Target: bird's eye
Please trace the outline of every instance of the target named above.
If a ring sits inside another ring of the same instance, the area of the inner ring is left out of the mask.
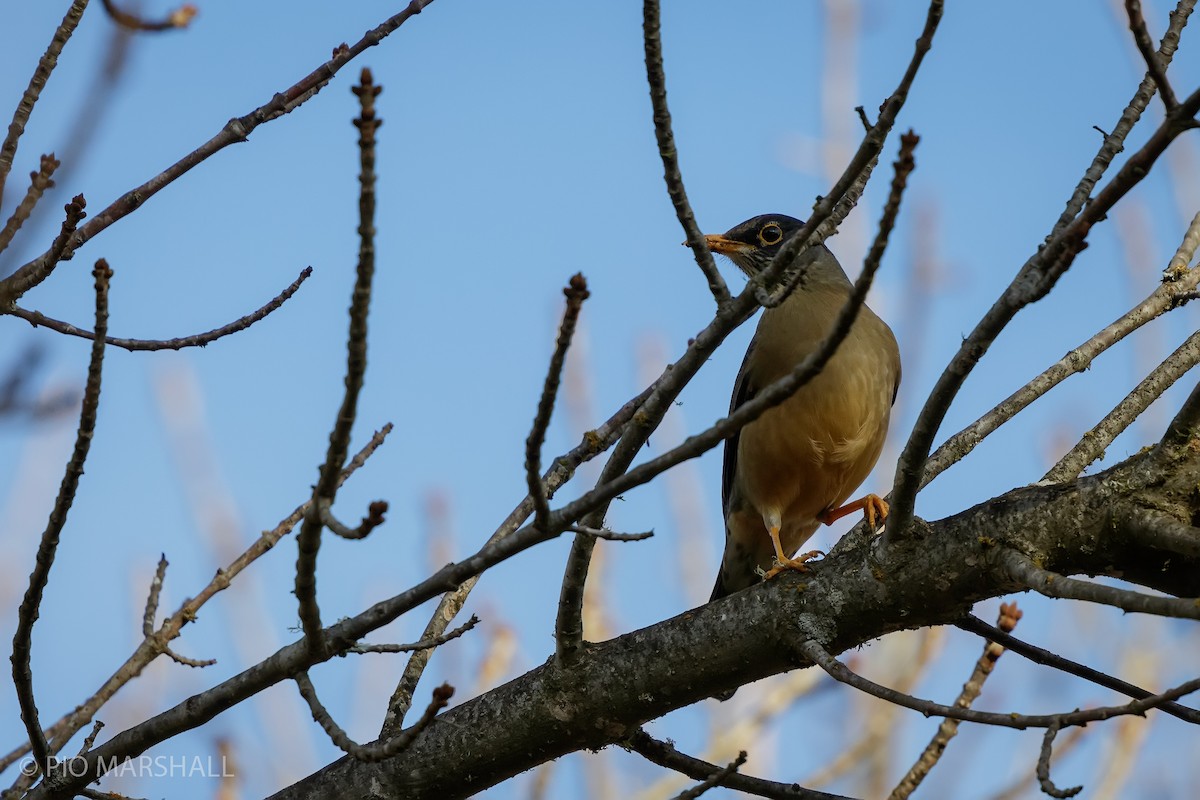
[[[783,237],[782,231],[779,225],[775,223],[769,223],[759,231],[758,238],[761,244],[765,246],[771,246],[779,243]]]

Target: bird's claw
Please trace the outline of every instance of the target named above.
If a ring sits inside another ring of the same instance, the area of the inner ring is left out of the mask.
[[[768,580],[786,570],[791,570],[801,572],[810,571],[807,562],[815,558],[825,556],[824,552],[819,550],[812,550],[792,558],[776,558],[776,566],[766,572],[763,577],[764,580]]]

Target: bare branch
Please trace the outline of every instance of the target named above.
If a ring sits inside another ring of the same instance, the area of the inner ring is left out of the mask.
[[[1095,670],[1012,636],[974,616],[969,615],[954,624],[958,627],[986,638],[1035,663],[1051,667],[1136,699],[1142,699],[1151,696],[1152,692],[1102,672]],[[1200,711],[1171,701],[1158,706],[1163,712],[1193,724],[1200,724]]]
[[[1102,458],[1107,447],[1156,400],[1181,377],[1200,361],[1200,332],[1195,332],[1156,368],[1094,427],[1042,477],[1042,482],[1057,483],[1074,479],[1088,466],[1096,460]]]
[[[702,795],[709,789],[722,784],[725,779],[732,775],[736,774],[738,770],[747,761],[747,754],[744,750],[739,752],[737,758],[724,767],[715,769],[712,774],[697,785],[677,794],[673,800],[694,800]]]
[[[328,498],[319,498],[316,505],[317,511],[320,522],[337,536],[349,540],[360,540],[364,538],[385,521],[384,515],[388,510],[388,503],[384,501],[374,501],[368,505],[368,513],[357,527],[352,528],[342,523],[334,516]]]
[[[1058,789],[1050,778],[1050,761],[1053,742],[1059,730],[1059,725],[1050,725],[1046,730],[1044,735],[1037,766],[1037,775],[1042,791],[1049,796],[1056,798],[1070,798],[1082,791],[1083,787],[1079,786],[1063,790]]]
[[[1200,689],[1200,679],[1193,679],[1160,694],[1120,706],[1092,708],[1065,713],[1044,715],[1001,714],[943,705],[908,695],[877,684],[854,672],[827,652],[820,644],[812,639],[799,644],[797,649],[806,659],[819,666],[835,679],[878,698],[922,713],[927,716],[937,716],[990,725],[1020,729],[1076,726],[1127,714],[1142,715],[1147,710]]]
[[[41,92],[57,64],[57,59],[77,26],[89,0],[74,0],[62,21],[56,29],[51,41],[39,62],[21,99],[9,125],[6,137],[0,147],[0,197],[2,197],[5,184],[13,165],[19,139],[23,132]]]
[[[652,531],[633,533],[619,533],[604,529],[592,528],[580,525],[573,525],[568,528],[569,531],[576,533],[610,541],[640,541],[648,539],[654,535]]]
[[[143,616],[142,627],[143,636],[148,637],[154,635],[154,623],[156,618],[161,592],[167,569],[169,564],[163,553],[156,567],[155,575],[150,586]]]
[[[1041,568],[1026,556],[1014,550],[1006,549],[1000,556],[1001,563],[1013,580],[1048,597],[1080,600],[1113,606],[1128,612],[1135,612],[1182,618],[1200,619],[1200,600],[1192,598],[1176,598],[1148,595],[1067,577]]]
[[[184,337],[161,340],[106,337],[106,343],[130,351],[178,350],[189,347],[204,347],[216,340],[246,329],[275,311],[294,295],[301,285],[312,273],[312,267],[306,267],[294,281],[278,295],[259,309],[228,324],[207,332]],[[60,333],[94,340],[94,332],[80,329],[68,323],[47,317],[41,313],[14,306],[8,312],[27,321],[35,327],[43,326]]]
[[[399,754],[409,747],[433,720],[439,712],[447,706],[455,688],[445,683],[433,690],[433,698],[420,720],[410,728],[388,740],[368,745],[357,744],[337,724],[321,703],[307,672],[300,672],[294,679],[301,695],[309,707],[314,719],[323,729],[335,745],[358,761],[369,763],[385,760]]]
[[[680,752],[670,743],[654,739],[643,730],[639,730],[622,744],[655,764],[681,773],[696,780],[706,780],[723,768]],[[852,800],[848,797],[805,788],[793,783],[782,783],[735,773],[725,776],[716,785],[759,796],[781,800]]]
[[[101,387],[101,377],[105,345],[101,338],[93,343],[81,413],[74,449],[66,468],[57,498],[39,543],[35,566],[18,613],[18,620],[12,651],[13,679],[23,720],[30,741],[34,757],[43,774],[50,774],[51,750],[40,724],[33,688],[33,677],[30,667],[32,630],[39,613],[42,600],[67,516],[73,502],[94,433]],[[108,291],[112,272],[105,260],[99,259],[93,271],[95,294],[95,328],[102,336],[108,321]]]
[[[583,303],[589,296],[586,279],[581,273],[576,273],[563,291],[566,298],[566,305],[560,326],[555,349],[550,361],[531,431],[526,441],[525,466],[526,479],[529,495],[533,500],[535,516],[534,525],[545,530],[549,523],[550,510],[541,477],[541,452],[555,404],[566,355],[572,339]]]
[[[378,653],[393,654],[397,653],[421,651],[430,651],[461,636],[475,627],[481,621],[473,614],[467,622],[446,634],[421,640],[411,644],[358,644],[345,652],[357,654]]]
[[[45,191],[55,185],[52,176],[61,163],[51,154],[45,154],[41,157],[39,170],[30,173],[30,185],[25,196],[10,216],[4,227],[0,232],[0,252],[6,250],[17,232],[28,218]]]
[[[729,290],[716,265],[703,234],[697,224],[683,183],[667,100],[662,52],[660,9],[659,0],[643,0],[643,28],[646,71],[653,111],[653,120],[658,151],[664,167],[664,180],[678,220],[685,233],[687,246],[691,247],[697,264],[705,277],[718,308],[730,302]]]
[[[19,270],[7,278],[0,281],[0,308],[10,306],[26,292],[47,279],[63,258],[65,250],[80,221],[86,217],[86,200],[81,193],[64,206],[65,216],[59,235],[55,238],[45,260],[39,263],[37,269]]]
[[[1168,81],[1165,68],[1154,49],[1142,11],[1140,0],[1125,0],[1124,4],[1128,17],[1130,30],[1137,48],[1147,65],[1147,73],[1157,87],[1158,93],[1168,113],[1178,106],[1178,101]]]
[[[359,131],[360,168],[359,227],[360,244],[355,286],[352,294],[344,396],[329,438],[329,447],[313,491],[311,510],[302,523],[297,538],[298,553],[296,567],[295,592],[306,641],[315,653],[324,647],[323,632],[316,592],[316,567],[322,528],[318,511],[323,502],[330,506],[336,498],[337,478],[347,456],[350,437],[357,412],[357,400],[363,384],[367,361],[367,339],[368,317],[375,264],[374,234],[375,192],[375,133],[380,124],[375,113],[375,99],[383,89],[374,85],[371,70],[363,68],[359,85],[351,88],[360,101],[360,115],[354,122]]]

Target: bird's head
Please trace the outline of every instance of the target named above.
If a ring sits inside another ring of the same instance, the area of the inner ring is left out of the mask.
[[[767,267],[785,242],[804,225],[803,221],[783,214],[765,214],[754,217],[735,226],[725,233],[705,236],[710,250],[728,257],[749,277],[754,277]],[[809,249],[797,256],[797,266],[808,265],[809,276],[819,282],[833,282],[842,283],[848,280],[836,260],[824,245]]]

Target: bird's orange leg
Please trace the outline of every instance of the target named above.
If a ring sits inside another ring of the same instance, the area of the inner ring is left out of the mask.
[[[824,555],[822,551],[814,550],[801,554],[795,558],[791,558],[785,555],[780,542],[780,530],[778,526],[771,526],[769,531],[775,551],[776,566],[765,573],[763,579],[768,580],[783,571],[789,569],[797,571],[808,571],[806,562],[816,557]]]
[[[872,531],[876,528],[876,516],[881,521],[887,517],[889,510],[888,503],[876,494],[868,494],[863,497],[839,508],[825,512],[817,518],[824,524],[830,524],[838,519],[858,511],[863,511]]]

